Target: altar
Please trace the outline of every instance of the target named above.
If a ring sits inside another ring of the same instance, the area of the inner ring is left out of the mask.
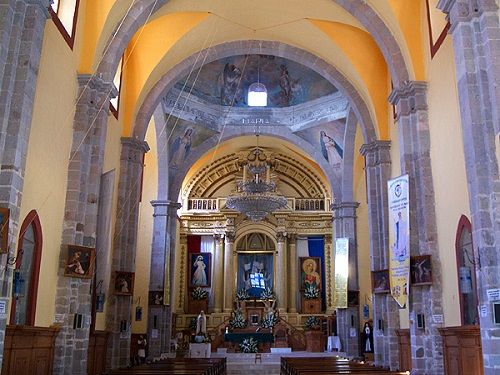
[[[239,345],[246,339],[253,338],[258,344],[259,352],[269,352],[272,344],[274,341],[274,335],[269,332],[264,332],[246,331],[242,330],[242,331],[228,333],[224,334],[224,340],[227,345],[230,352],[236,352],[240,351]]]

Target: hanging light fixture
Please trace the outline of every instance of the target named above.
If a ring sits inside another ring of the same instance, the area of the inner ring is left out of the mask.
[[[247,101],[248,105],[253,107],[256,106],[264,107],[267,106],[267,90],[264,84],[260,83],[260,57],[261,45],[259,45],[259,54],[257,58],[258,59],[257,64],[257,82],[252,83],[248,88]]]
[[[276,185],[271,179],[271,167],[263,150],[258,147],[258,139],[259,135],[257,133],[257,147],[251,151],[247,158],[247,160],[243,166],[243,176],[242,180],[237,182],[237,190],[235,194],[228,196],[226,203],[227,207],[238,211],[244,214],[252,221],[257,222],[262,220],[271,213],[275,211],[286,207],[287,203],[287,199],[283,196],[277,194],[276,189]],[[261,177],[265,175],[265,179]]]

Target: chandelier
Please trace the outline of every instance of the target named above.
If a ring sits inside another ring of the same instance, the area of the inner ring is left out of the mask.
[[[245,214],[251,221],[256,222],[263,220],[266,216],[275,211],[286,207],[288,199],[276,193],[276,184],[271,181],[270,174],[271,167],[266,157],[261,149],[257,146],[248,156],[248,162],[243,165],[243,176],[242,180],[237,182],[237,190],[235,194],[228,196],[226,203],[227,207]],[[261,178],[265,173],[265,180]],[[251,177],[247,178],[250,173]]]

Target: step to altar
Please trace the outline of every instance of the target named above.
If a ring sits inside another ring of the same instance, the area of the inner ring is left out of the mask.
[[[280,363],[259,363],[255,364],[251,363],[246,363],[243,365],[240,363],[227,363],[227,375],[248,375],[252,374],[267,375],[280,375]]]

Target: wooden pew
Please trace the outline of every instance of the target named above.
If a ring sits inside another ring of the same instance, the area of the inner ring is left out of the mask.
[[[281,375],[320,375],[333,374],[331,375],[342,374],[369,375],[391,375],[393,374],[406,375],[406,372],[396,372],[378,367],[372,366],[357,362],[349,361],[345,359],[333,357],[302,358],[292,357],[281,357]]]
[[[226,358],[215,359],[187,358],[185,359],[171,359],[155,363],[143,365],[137,367],[112,370],[105,373],[105,375],[187,375],[226,375]]]

